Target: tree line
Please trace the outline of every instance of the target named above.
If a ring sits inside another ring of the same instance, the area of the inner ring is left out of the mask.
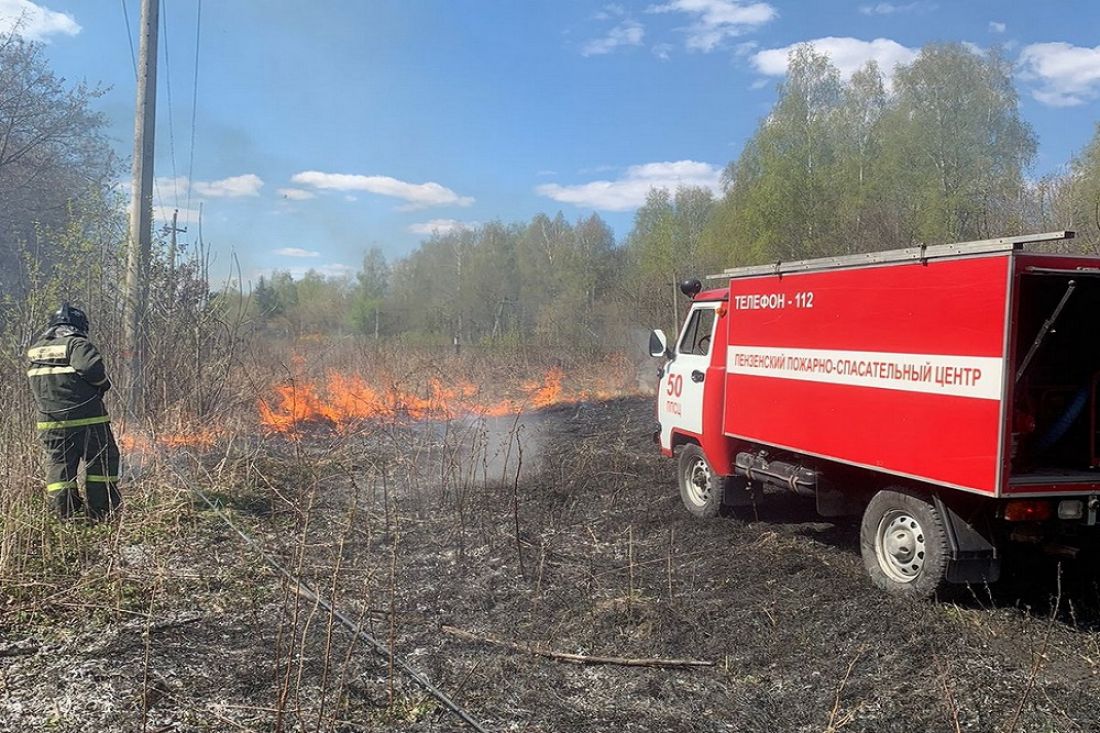
[[[1010,62],[996,50],[979,54],[959,44],[932,44],[888,77],[872,62],[847,78],[809,45],[794,50],[774,105],[725,171],[721,190],[692,187],[650,191],[629,232],[618,239],[598,215],[539,214],[525,222],[494,222],[432,235],[406,256],[388,262],[378,248],[367,251],[356,275],[337,279],[311,272],[297,279],[281,271],[215,297],[208,290],[202,251],[170,264],[159,249],[152,264],[155,291],[175,294],[153,315],[158,333],[198,333],[191,325],[238,312],[247,329],[272,335],[347,334],[447,345],[527,345],[585,350],[621,348],[650,326],[671,327],[684,303],[674,287],[679,280],[736,266],[1065,228],[1078,230],[1074,249],[1100,253],[1100,133],[1063,168],[1040,179],[1028,178],[1037,150],[1036,134],[1020,115]],[[120,168],[104,135],[104,119],[92,109],[101,90],[83,85],[69,86],[52,74],[39,46],[12,35],[0,40],[0,272],[4,303],[0,324],[20,342],[29,323],[38,323],[63,291],[99,311],[100,323],[116,324],[125,229],[124,203],[112,187]]]
[[[543,346],[564,345],[598,349],[609,330],[609,322],[620,314],[621,289],[614,282],[623,257],[609,226],[596,214],[571,222],[560,213],[552,218],[541,213],[525,224],[495,223],[433,235],[407,256],[389,265],[377,247],[368,251],[355,278],[324,278],[312,271],[297,281],[284,272],[260,279],[251,293],[257,319],[288,334],[338,330],[369,336],[400,336],[425,343],[465,345],[532,343]]]
[[[873,61],[845,80],[828,58],[807,45],[795,49],[774,106],[726,169],[721,192],[695,187],[652,191],[635,215],[632,230],[619,242],[596,214],[573,220],[539,214],[527,223],[498,223],[432,236],[410,254],[389,265],[376,250],[369,253],[357,278],[340,282],[307,275],[294,296],[295,283],[284,273],[259,286],[258,316],[282,319],[283,327],[317,331],[333,326],[364,334],[396,334],[438,341],[485,342],[516,340],[590,348],[621,341],[628,325],[671,325],[683,303],[674,286],[681,279],[735,266],[985,238],[1052,229],[1076,229],[1080,237],[1068,245],[1078,251],[1100,252],[1100,129],[1086,148],[1060,171],[1036,180],[1027,178],[1038,148],[1035,132],[1021,117],[1010,62],[995,49],[981,54],[959,44],[932,44],[888,80]],[[337,325],[310,314],[347,313]],[[313,302],[343,300],[335,312]]]

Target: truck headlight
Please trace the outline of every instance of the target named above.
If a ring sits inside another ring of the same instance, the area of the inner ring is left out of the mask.
[[[1064,519],[1069,520],[1082,518],[1084,509],[1084,501],[1077,499],[1069,499],[1058,502],[1057,514],[1059,519]]]

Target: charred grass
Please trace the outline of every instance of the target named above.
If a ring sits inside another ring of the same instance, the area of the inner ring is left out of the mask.
[[[6,575],[0,660],[0,730],[457,730],[463,726],[382,657],[352,639],[312,597],[260,560],[215,513],[184,489],[202,488],[226,516],[283,565],[437,684],[490,730],[1088,731],[1099,721],[1100,597],[1091,567],[1037,563],[1011,574],[1003,588],[973,587],[935,603],[913,603],[880,595],[865,581],[853,523],[824,523],[803,500],[778,494],[739,515],[711,522],[694,522],[680,507],[670,462],[658,456],[651,441],[652,405],[648,398],[623,398],[557,407],[509,418],[446,422],[374,421],[340,433],[323,426],[288,437],[238,442],[202,456],[179,453],[138,482],[122,522],[98,526],[38,524],[10,553],[26,552]],[[585,655],[711,660],[712,668],[676,669],[568,664],[446,634],[444,626],[553,651]]]

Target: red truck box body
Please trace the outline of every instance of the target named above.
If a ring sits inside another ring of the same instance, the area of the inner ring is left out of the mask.
[[[704,291],[700,280],[686,280],[680,288],[693,301],[673,345],[660,330],[650,336],[649,354],[664,358],[654,438],[666,456],[676,456],[679,491],[687,511],[703,519],[763,501],[765,487],[813,498],[824,517],[860,515],[860,550],[870,578],[878,587],[910,597],[931,598],[948,583],[994,582],[1001,576],[1001,547],[1007,543],[1031,544],[1065,558],[1099,543],[1100,522],[1100,257],[1047,255],[1022,250],[1023,246],[1072,239],[1073,232],[1063,231],[729,269],[708,279],[720,279],[723,286]]]
[[[1097,268],[1097,259],[1048,256],[1013,251],[989,255],[734,277],[730,279],[723,432],[733,438],[991,496],[1041,492],[1083,493],[1097,491],[1097,484],[1079,480],[1070,485],[1055,481],[1010,482],[1008,454],[1017,347],[1026,350],[1032,340],[1018,347],[1015,328],[1020,280],[1043,268],[1067,271]]]

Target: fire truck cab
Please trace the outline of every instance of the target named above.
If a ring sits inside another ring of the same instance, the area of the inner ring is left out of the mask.
[[[1100,318],[1100,257],[1041,254],[1024,250],[1026,244],[1071,239],[1074,233],[1066,231],[727,270],[707,278],[720,286],[705,290],[697,279],[680,286],[692,303],[674,343],[658,330],[650,335],[650,355],[664,359],[658,395],[655,439],[664,455],[678,458],[678,482],[684,506],[697,517],[715,517],[725,508],[758,502],[765,486],[813,497],[822,516],[862,515],[860,542],[865,566],[874,583],[887,591],[918,597],[931,597],[948,583],[993,582],[999,578],[1005,542],[1032,543],[1054,553],[1072,557],[1094,539],[1100,510]]]

